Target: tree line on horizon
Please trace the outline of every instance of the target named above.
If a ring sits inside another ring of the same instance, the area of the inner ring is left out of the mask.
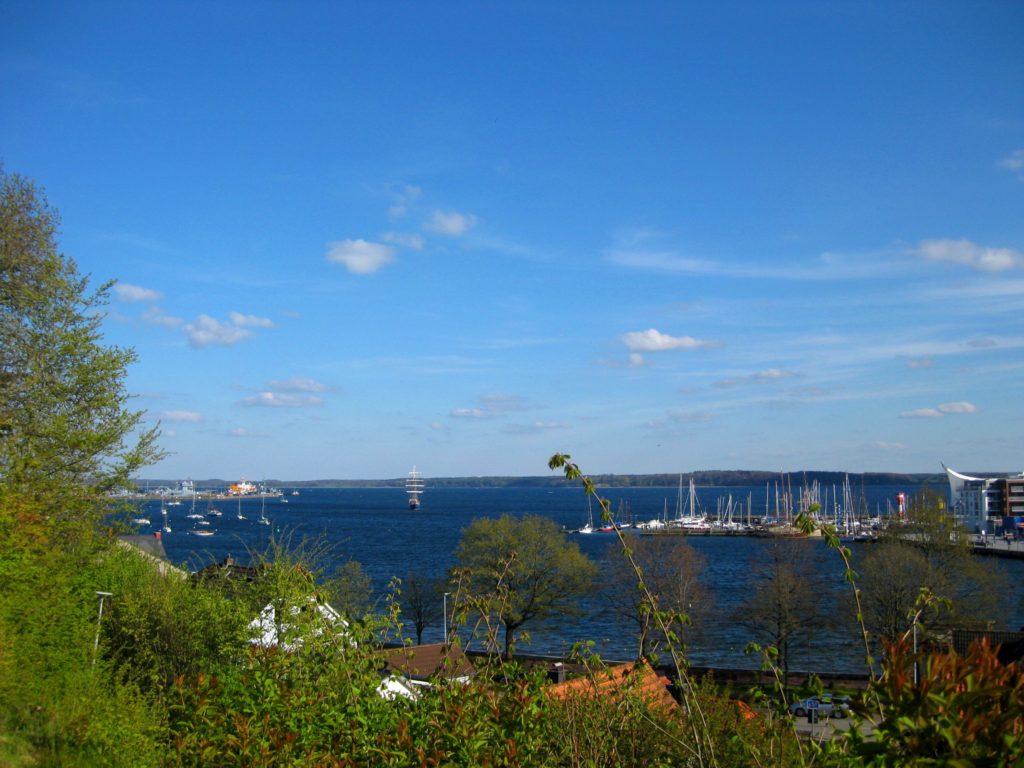
[[[942,486],[948,481],[943,473],[850,473],[835,471],[774,472],[755,470],[703,470],[688,473],[614,474],[595,474],[592,478],[596,486],[611,488],[646,487],[673,488],[692,479],[699,487],[744,487],[778,483],[797,488],[816,482],[822,485],[840,485],[848,478],[854,487],[883,485]],[[429,477],[424,480],[433,488],[487,488],[576,487],[574,483],[557,476],[469,476],[465,477]],[[282,489],[322,488],[404,488],[405,478],[366,479],[350,479],[330,478],[311,480],[267,479],[266,486]],[[194,480],[197,491],[224,488],[236,481],[217,478]],[[179,479],[150,479],[135,479],[137,487],[174,486]],[[1003,473],[982,473],[982,476],[998,476]]]

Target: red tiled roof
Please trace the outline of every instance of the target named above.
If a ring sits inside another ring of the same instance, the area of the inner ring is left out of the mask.
[[[645,662],[633,662],[598,671],[593,674],[553,685],[548,690],[551,695],[559,699],[564,699],[574,696],[618,696],[623,689],[632,690],[654,707],[665,709],[675,709],[679,706],[667,689],[668,679],[659,676],[651,666]]]

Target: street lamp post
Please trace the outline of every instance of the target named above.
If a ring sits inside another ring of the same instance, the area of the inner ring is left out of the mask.
[[[443,592],[443,607],[444,639],[445,646],[447,645],[449,640],[450,628],[448,621],[447,602],[447,598],[450,592]]]
[[[99,598],[97,628],[94,643],[94,651],[92,665],[94,668],[98,651],[98,646],[100,634],[104,602],[105,598],[112,597],[112,593],[103,591],[97,591],[96,593]]]
[[[917,647],[917,616],[915,613],[913,625],[913,659],[914,657],[913,666],[914,664],[913,673],[913,681],[915,686],[918,684],[918,670]]]

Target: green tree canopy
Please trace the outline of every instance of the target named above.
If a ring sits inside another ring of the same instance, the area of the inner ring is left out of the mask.
[[[541,620],[576,611],[575,599],[590,587],[597,572],[596,567],[579,549],[575,543],[567,541],[559,527],[550,519],[538,516],[515,517],[506,515],[496,519],[477,519],[466,528],[456,553],[459,567],[471,595],[479,600],[483,610],[495,616],[503,627],[505,656],[513,652],[516,631],[530,620]]]
[[[139,430],[144,413],[127,409],[126,369],[135,359],[134,351],[104,344],[100,328],[110,282],[90,291],[88,277],[81,276],[74,261],[59,253],[56,240],[58,217],[32,182],[0,169],[0,441],[0,530],[15,524],[94,520],[103,510],[93,502],[96,495],[128,484],[130,473],[159,456],[154,446],[156,429]]]
[[[802,539],[781,539],[767,542],[758,555],[751,560],[751,568],[758,579],[748,598],[734,614],[735,621],[749,631],[752,640],[776,648],[783,675],[783,684],[788,685],[790,666],[795,652],[813,646],[819,630],[826,624],[827,606],[833,595],[833,590],[819,576],[824,570],[815,542]]]
[[[417,645],[422,644],[422,636],[426,627],[440,619],[443,624],[447,624],[447,617],[442,614],[447,583],[445,579],[430,577],[418,570],[412,568],[400,584],[399,603],[404,617],[408,618],[415,632]],[[447,627],[445,627],[445,637],[447,641]]]
[[[690,622],[709,613],[712,596],[699,581],[707,561],[681,536],[669,535],[630,537],[629,545],[634,561],[641,569],[643,581],[657,602],[657,609],[667,613],[667,628],[678,644],[689,635]],[[623,556],[622,546],[618,542],[608,545],[606,559],[609,571],[604,592],[611,607],[620,615],[634,623],[637,629],[638,653],[640,657],[651,657],[661,644],[672,641],[661,634],[645,592],[638,589],[637,576],[629,560]]]
[[[968,536],[958,529],[955,520],[942,495],[925,488],[910,500],[906,523],[889,526],[880,542],[869,550],[857,564],[866,626],[878,638],[894,642],[912,626],[918,597],[923,587],[944,600],[931,603],[917,621],[923,631],[941,633],[953,628],[980,628],[1007,620],[1008,606],[1004,598],[1007,588],[1005,576],[991,561],[973,554]]]

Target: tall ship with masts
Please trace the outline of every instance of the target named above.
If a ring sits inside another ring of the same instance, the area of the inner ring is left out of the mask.
[[[410,510],[417,510],[420,506],[420,498],[424,488],[424,484],[420,473],[414,465],[406,481],[406,489],[408,496],[408,504]]]

